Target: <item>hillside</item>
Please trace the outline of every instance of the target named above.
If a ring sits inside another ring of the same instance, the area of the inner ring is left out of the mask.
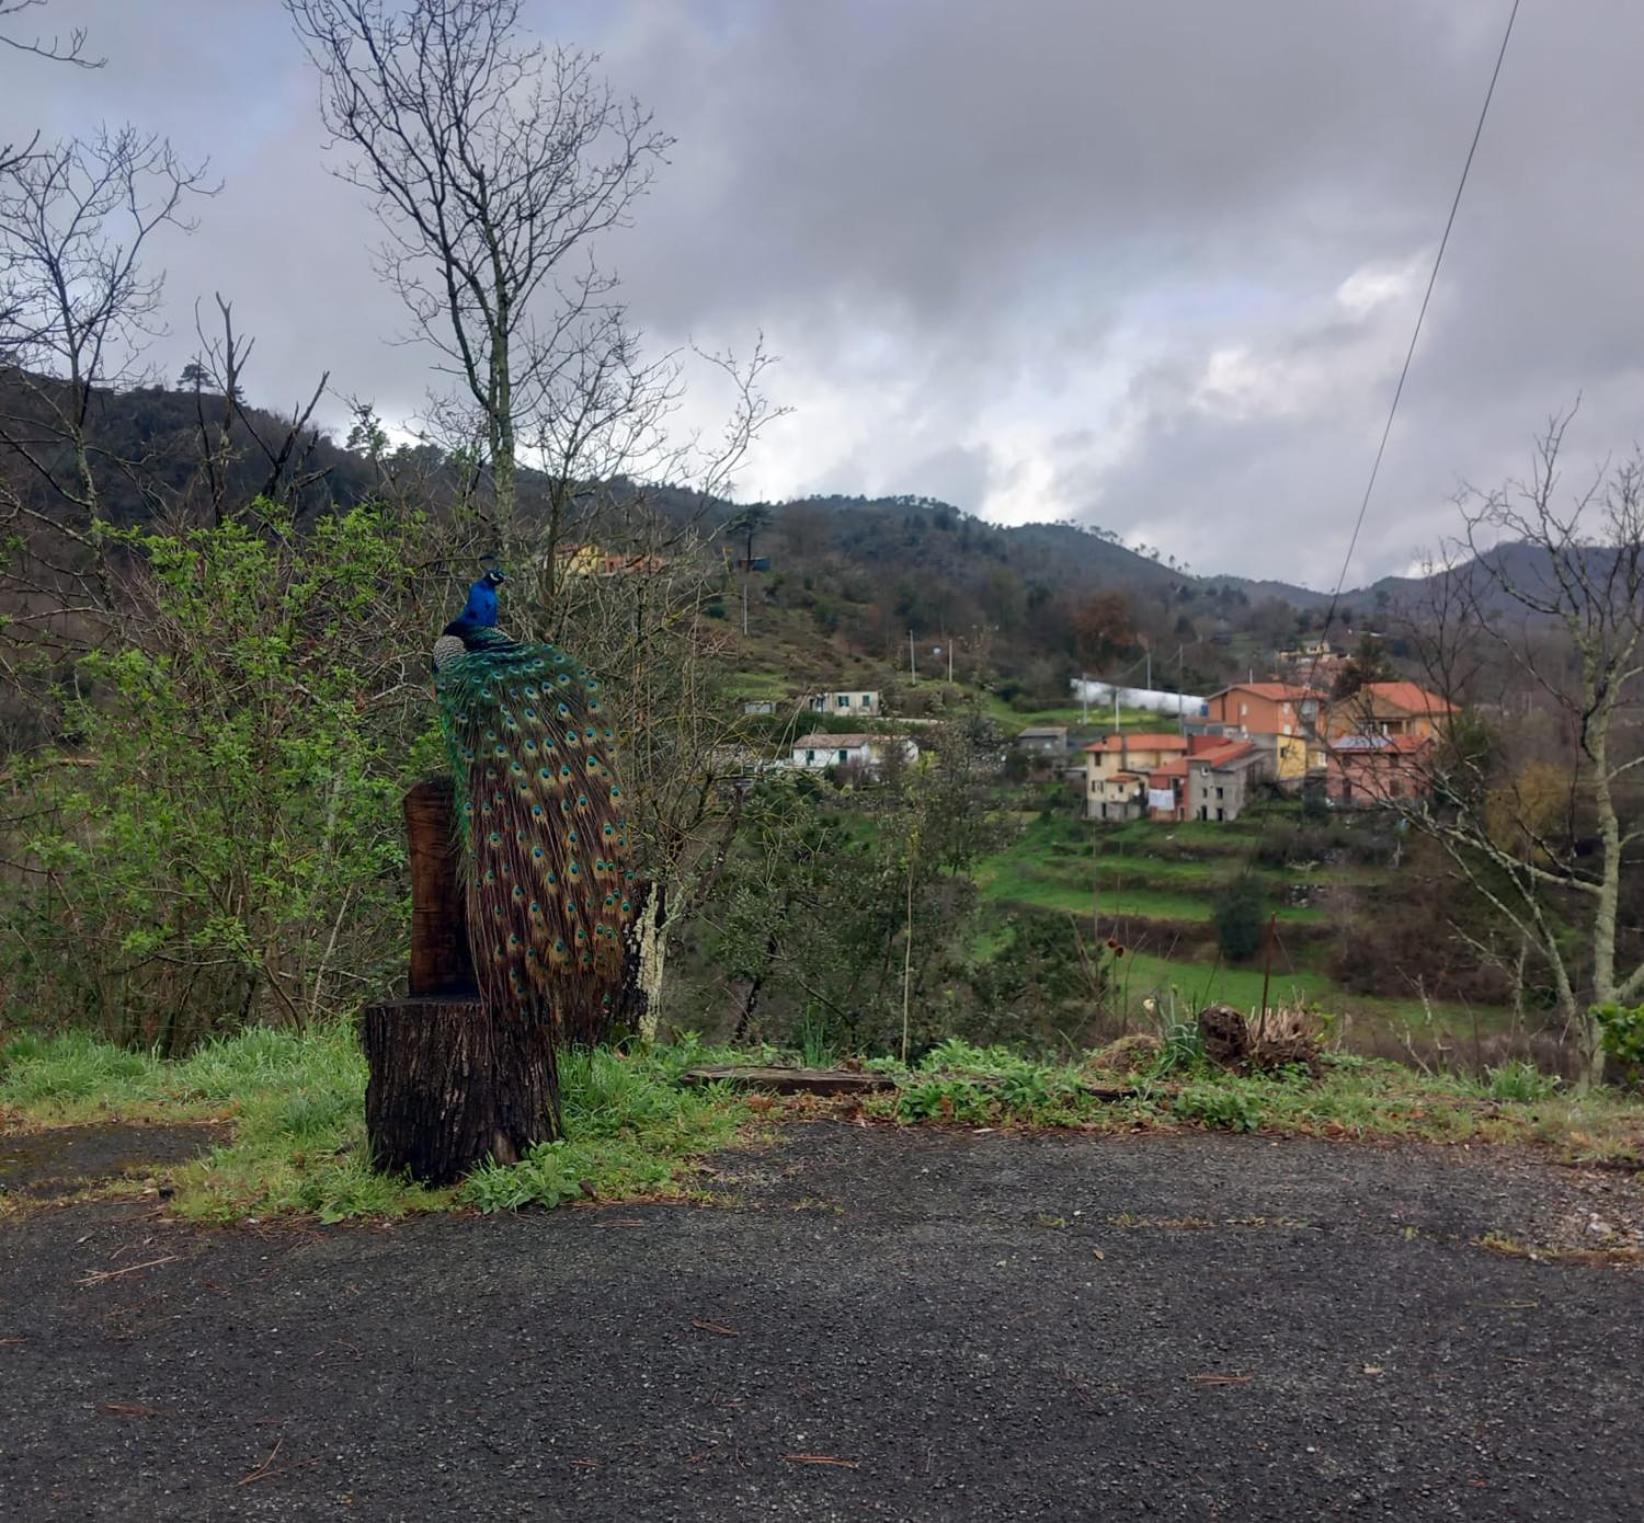
[[[770,569],[749,579],[751,647],[738,655],[745,670],[859,667],[862,678],[907,665],[909,636],[928,672],[954,649],[971,676],[1024,707],[1065,705],[1068,679],[1079,674],[1136,682],[1151,669],[1155,685],[1202,691],[1267,664],[1271,651],[1319,628],[1328,596],[1282,582],[1194,574],[1126,547],[1105,529],[1062,522],[1001,527],[928,498],[819,496],[753,506],[761,518],[753,547]],[[368,454],[249,403],[226,409],[222,396],[164,386],[92,393],[86,409],[92,446],[111,467],[104,474],[104,508],[117,523],[143,522],[158,512],[203,513],[213,498],[240,502],[265,489],[283,460],[281,488],[299,517],[382,494],[441,510],[458,492],[456,473],[432,445]],[[47,479],[69,475],[72,457],[55,436],[50,415],[75,400],[59,383],[13,374],[0,377],[0,421],[29,454],[0,444],[0,474],[15,493],[44,514],[67,510]],[[1391,577],[1344,595],[1332,638],[1347,638],[1356,619],[1379,623],[1422,601],[1427,583]],[[647,502],[663,519],[690,521],[714,537],[750,509],[665,487],[647,489]],[[521,507],[535,512],[546,492],[543,477],[521,471]],[[1510,558],[1515,575],[1537,576],[1534,553],[1516,545],[1491,554]],[[742,591],[727,577],[725,601],[739,605]]]

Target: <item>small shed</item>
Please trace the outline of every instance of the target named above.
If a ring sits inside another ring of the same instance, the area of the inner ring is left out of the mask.
[[[1068,748],[1068,726],[1031,726],[1024,729],[1017,736],[1017,747],[1033,756],[1058,756],[1066,753]]]

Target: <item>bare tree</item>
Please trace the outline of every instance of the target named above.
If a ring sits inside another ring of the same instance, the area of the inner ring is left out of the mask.
[[[142,260],[152,236],[164,226],[189,228],[185,207],[189,197],[209,193],[203,165],[186,165],[165,140],[127,127],[33,153],[0,174],[0,364],[17,393],[0,408],[0,441],[14,450],[60,507],[72,506],[86,523],[103,516],[87,427],[96,389],[132,379],[148,342],[159,333],[163,274],[146,273]]]
[[[222,326],[221,336],[206,331],[196,312],[196,331],[202,345],[183,372],[194,393],[199,468],[214,521],[220,524],[230,511],[246,506],[244,502],[231,502],[231,471],[248,441],[262,458],[264,472],[251,497],[276,501],[293,498],[325,473],[304,469],[319,437],[311,425],[312,415],[326,389],[330,372],[323,372],[307,402],[298,401],[277,435],[268,433],[247,408],[241,380],[256,341],[235,331],[232,304],[217,293],[214,298]],[[214,417],[207,418],[207,393],[218,399]]]
[[[41,36],[25,39],[0,29],[0,46],[55,62],[61,62],[88,69],[102,68],[104,60],[91,58],[86,55],[87,32],[77,27],[65,37],[59,34],[47,39]],[[37,131],[23,144],[0,144],[0,174],[4,174],[33,153],[40,139]],[[0,0],[0,23],[43,6],[46,0]]]
[[[643,406],[633,397],[667,389],[668,373],[642,361],[615,296],[616,279],[593,262],[590,241],[624,222],[671,143],[636,102],[615,98],[586,52],[528,44],[520,34],[520,0],[415,0],[404,13],[378,0],[284,0],[322,82],[322,117],[335,142],[354,150],[342,177],[369,193],[388,236],[379,267],[410,313],[415,333],[441,354],[440,370],[455,379],[492,471],[498,518],[505,530],[514,522],[522,432],[577,460],[584,434],[621,430]]]
[[[1474,711],[1460,711],[1433,758],[1426,796],[1406,803],[1408,817],[1443,846],[1456,870],[1545,962],[1566,1027],[1577,1035],[1590,1080],[1602,1075],[1601,1035],[1590,1006],[1644,1000],[1644,951],[1619,920],[1624,884],[1644,863],[1644,457],[1636,452],[1560,504],[1559,457],[1568,416],[1555,420],[1539,442],[1529,478],[1462,499],[1464,529],[1440,566],[1441,608],[1419,639],[1426,663],[1453,700],[1489,657],[1518,701],[1491,733]],[[1532,704],[1547,716],[1541,756],[1511,742],[1533,731],[1526,718]]]

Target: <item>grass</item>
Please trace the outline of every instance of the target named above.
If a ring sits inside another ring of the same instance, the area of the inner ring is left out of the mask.
[[[983,713],[998,723],[1007,735],[1013,735],[1023,728],[1038,725],[1061,725],[1073,728],[1112,731],[1113,709],[1092,705],[1087,716],[1083,705],[1048,705],[1027,710],[1017,708],[994,692],[984,689],[973,693]],[[1127,730],[1144,731],[1173,730],[1177,722],[1175,718],[1140,709],[1121,709],[1120,726]]]
[[[76,1033],[45,1039],[23,1035],[0,1049],[0,1113],[31,1127],[114,1120],[155,1123],[224,1120],[232,1124],[233,1139],[174,1172],[175,1208],[185,1216],[218,1221],[292,1210],[332,1221],[355,1216],[387,1217],[462,1206],[491,1210],[529,1205],[552,1206],[578,1195],[585,1179],[602,1200],[686,1194],[693,1160],[730,1142],[750,1113],[740,1101],[716,1089],[683,1089],[677,1075],[707,1055],[690,1041],[629,1056],[609,1050],[566,1055],[560,1073],[567,1140],[539,1148],[513,1167],[487,1165],[454,1189],[434,1190],[371,1170],[366,1154],[363,1115],[366,1068],[350,1029],[338,1026],[299,1035],[259,1028],[205,1046],[178,1062],[123,1050]]]
[[[1347,991],[1323,973],[1292,960],[1281,952],[1271,970],[1270,1003],[1300,1002],[1341,1019],[1344,1036],[1355,1021],[1368,1021],[1397,1030],[1407,1027],[1418,1033],[1459,1038],[1472,1035],[1476,1015],[1479,1031],[1486,1034],[1505,1028],[1512,1019],[1509,1011],[1489,1006],[1469,1007],[1456,1002],[1379,997]],[[1125,1008],[1135,1008],[1144,997],[1164,998],[1172,994],[1197,1008],[1213,1001],[1249,1011],[1260,1007],[1264,974],[1260,966],[1228,966],[1192,957],[1174,958],[1131,949],[1123,960],[1119,974]]]
[[[793,681],[781,670],[743,670],[734,674],[727,683],[728,696],[735,700],[767,700],[780,703],[789,698]]]
[[[1090,1065],[1036,1064],[1002,1048],[979,1049],[949,1040],[908,1071],[889,1063],[875,1066],[902,1079],[899,1090],[868,1098],[865,1110],[909,1125],[931,1121],[982,1126],[1071,1127],[1100,1131],[1199,1129],[1360,1139],[1401,1139],[1451,1143],[1544,1145],[1571,1162],[1623,1162],[1637,1167],[1644,1153],[1644,1107],[1614,1092],[1566,1093],[1546,1075],[1496,1072],[1482,1085],[1463,1078],[1424,1075],[1400,1065],[1341,1053],[1325,1053],[1317,1080],[1301,1069],[1244,1078],[1208,1068],[1192,1053],[1178,1064],[1166,1052],[1149,1074],[1106,1074]],[[1091,1081],[1128,1083],[1135,1092],[1117,1103],[1090,1093]]]
[[[767,1101],[748,1104],[721,1087],[685,1088],[681,1073],[701,1061],[735,1061],[739,1054],[705,1050],[694,1038],[632,1054],[603,1050],[566,1056],[561,1072],[568,1140],[538,1148],[516,1166],[484,1165],[456,1187],[435,1191],[369,1169],[363,1137],[364,1066],[348,1030],[331,1028],[300,1036],[256,1028],[174,1062],[122,1050],[80,1035],[17,1038],[0,1050],[0,1106],[11,1123],[39,1127],[89,1121],[168,1122],[214,1119],[232,1124],[233,1139],[174,1172],[173,1209],[185,1217],[218,1222],[287,1213],[333,1221],[465,1208],[489,1211],[556,1206],[592,1190],[600,1200],[689,1197],[698,1159],[733,1142]],[[1483,1082],[1433,1075],[1340,1052],[1325,1054],[1318,1079],[1299,1069],[1245,1078],[1209,1069],[1189,1027],[1170,1032],[1146,1072],[1104,1073],[1094,1062],[1044,1064],[1003,1049],[945,1040],[910,1068],[880,1057],[867,1066],[897,1079],[898,1088],[859,1100],[865,1115],[897,1122],[1115,1131],[1201,1129],[1253,1133],[1547,1146],[1567,1161],[1642,1164],[1644,1108],[1612,1092],[1577,1094],[1523,1064],[1493,1069]],[[764,1049],[740,1060],[769,1062],[775,1054]]]
[[[976,876],[984,898],[1008,903],[1088,915],[1092,907],[1092,890],[1088,863],[1081,875],[1076,864],[1034,864],[1005,856],[984,865]],[[1104,880],[1100,901],[1102,917],[1123,917],[1209,923],[1215,907],[1210,896],[1176,890],[1126,886],[1114,887]],[[1274,905],[1280,923],[1322,923],[1327,917],[1320,909],[1290,905]]]

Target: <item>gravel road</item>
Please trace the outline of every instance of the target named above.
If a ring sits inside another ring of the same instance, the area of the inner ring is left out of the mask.
[[[1622,1265],[1527,1256],[1541,1248],[1637,1244],[1644,1194],[1635,1180],[1550,1167],[1517,1154],[1198,1136],[1014,1138],[820,1123],[787,1127],[774,1147],[718,1160],[718,1206],[589,1206],[546,1215],[428,1220],[390,1227],[200,1229],[169,1222],[151,1202],[33,1209],[0,1224],[0,1515],[7,1519],[458,1519],[1033,1518],[1634,1520],[1644,1515],[1644,1273]]]

